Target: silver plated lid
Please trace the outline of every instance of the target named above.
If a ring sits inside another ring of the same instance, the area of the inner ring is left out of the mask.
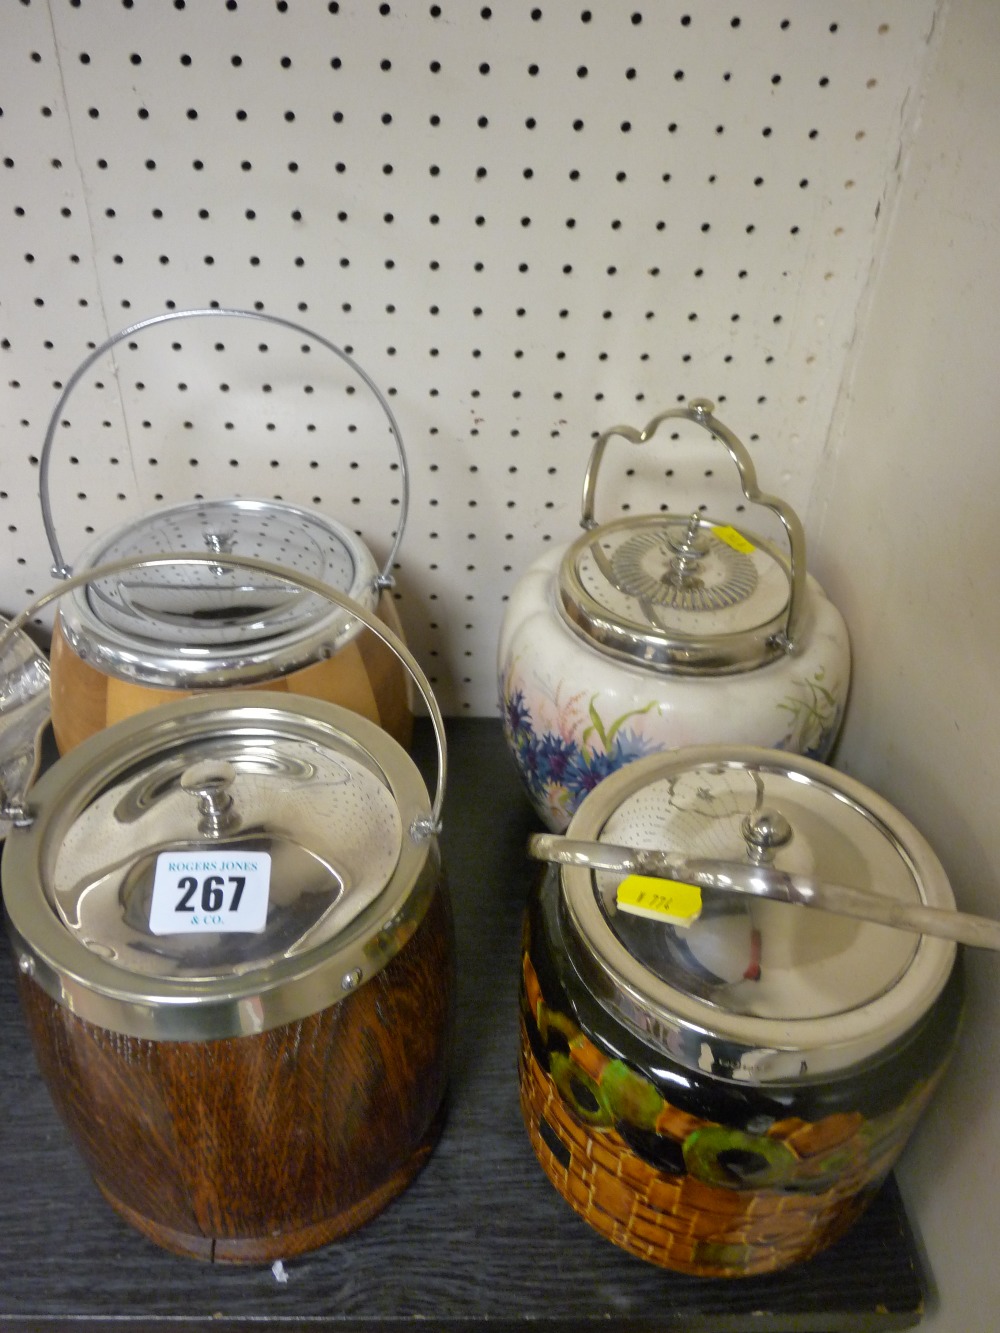
[[[701,914],[689,924],[671,924],[620,908],[622,874],[572,865],[561,869],[562,907],[577,966],[600,1001],[622,1021],[687,1066],[745,1082],[766,1082],[829,1074],[879,1054],[911,1029],[934,1003],[951,973],[957,948],[952,941],[755,897],[706,896]],[[684,749],[638,761],[608,778],[579,806],[566,838],[653,849],[692,865],[762,866],[809,880],[839,884],[902,903],[947,910],[955,903],[941,864],[918,831],[885,801],[853,779],[807,759],[752,747],[711,747]]]
[[[782,637],[789,601],[788,561],[774,546],[755,535],[695,514],[683,519],[657,515],[623,519],[600,526],[577,539],[566,553],[559,574],[559,607],[567,622],[602,651],[625,660],[679,674],[725,673],[755,668],[784,654]]]
[[[69,593],[61,610],[61,628],[74,652],[105,673],[167,688],[196,684],[208,676],[215,685],[248,684],[289,671],[336,651],[360,626],[350,614],[316,594],[267,576],[222,563],[149,567],[92,582]],[[371,611],[378,601],[378,568],[362,540],[333,519],[283,502],[246,499],[186,502],[160,510],[97,540],[79,559],[80,572],[135,556],[197,552],[267,560],[335,587]]]
[[[57,1001],[97,1025],[142,1037],[197,1040],[261,1031],[323,1009],[371,978],[404,946],[425,912],[438,869],[427,790],[410,757],[379,728],[340,707],[308,699],[247,692],[220,704],[212,694],[173,703],[102,731],[55,764],[30,792],[29,818],[9,839],[4,858],[4,900],[19,965]]]
[[[752,670],[794,649],[802,629],[806,595],[805,540],[800,520],[788,504],[759,490],[752,461],[738,438],[713,415],[713,403],[699,399],[659,414],[640,431],[621,425],[603,433],[595,443],[585,476],[581,522],[584,532],[563,555],[557,582],[557,606],[567,624],[601,653],[671,674],[721,674]],[[597,478],[607,443],[616,436],[643,446],[663,421],[684,418],[702,427],[725,446],[737,468],[745,498],[774,512],[784,527],[789,546],[788,554],[746,529],[713,521],[697,512],[687,516],[656,514],[623,518],[599,525],[593,516]]]

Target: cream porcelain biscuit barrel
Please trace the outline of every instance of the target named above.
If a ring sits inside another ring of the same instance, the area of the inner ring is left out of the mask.
[[[501,627],[498,649],[499,696],[506,739],[533,804],[549,829],[563,831],[583,797],[611,772],[644,755],[693,744],[752,744],[827,760],[836,739],[850,686],[850,646],[845,620],[806,568],[804,531],[798,517],[787,503],[759,491],[752,461],[738,438],[715,417],[712,403],[695,399],[689,406],[662,412],[641,431],[620,425],[599,436],[585,478],[580,538],[539,558],[515,585]],[[614,435],[643,445],[666,419],[695,421],[725,446],[737,468],[745,498],[777,515],[787,538],[787,552],[745,527],[715,521],[703,513],[630,515],[601,525],[593,518],[596,483],[604,448]]]

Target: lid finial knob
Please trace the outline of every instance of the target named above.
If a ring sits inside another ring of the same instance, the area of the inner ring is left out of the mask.
[[[709,549],[709,540],[701,531],[701,519],[697,509],[689,517],[683,536],[677,537],[670,528],[665,535],[664,544],[671,557],[669,565],[663,576],[663,581],[679,588],[698,585],[697,572],[701,561]]]
[[[183,790],[197,796],[200,817],[198,831],[208,837],[217,838],[239,825],[239,817],[228,789],[236,778],[236,768],[228,761],[205,760],[189,767],[181,774],[180,785]]]
[[[792,840],[793,830],[788,820],[777,810],[761,809],[752,812],[746,816],[741,825],[741,831],[746,842],[750,860],[756,865],[770,865],[773,861],[777,851]]]

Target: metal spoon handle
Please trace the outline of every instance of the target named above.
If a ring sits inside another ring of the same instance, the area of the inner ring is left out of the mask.
[[[529,838],[528,852],[536,860],[622,874],[636,874],[688,883],[703,888],[803,906],[1000,952],[1000,921],[950,910],[906,903],[854,887],[817,881],[805,876],[788,874],[771,866],[757,866],[703,858],[688,858],[657,849],[643,849],[545,834],[534,834]]]

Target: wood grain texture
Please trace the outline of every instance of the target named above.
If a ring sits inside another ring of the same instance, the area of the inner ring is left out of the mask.
[[[295,1255],[357,1229],[409,1183],[438,1137],[448,1071],[453,1000],[453,931],[446,889],[439,884],[419,928],[401,951],[365,985],[307,1018],[255,1035],[209,1041],[152,1041],[116,1033],[84,1021],[50,998],[35,982],[19,974],[19,991],[40,1068],[59,1112],[108,1202],[152,1239],[182,1254],[214,1261],[257,1262]]]
[[[246,688],[292,693],[337,703],[384,727],[402,746],[409,748],[413,724],[409,678],[398,658],[377,636],[365,627],[331,657],[265,681],[248,684]],[[57,618],[53,632],[51,650],[51,707],[53,731],[59,752],[64,754],[103,728],[169,701],[185,698],[202,691],[149,687],[108,675],[81,658],[68,644]],[[402,630],[390,590],[382,594],[375,613],[401,639]]]
[[[447,1126],[425,1169],[395,1201],[360,1231],[286,1264],[287,1283],[267,1269],[200,1265],[149,1244],[105,1206],[55,1112],[32,1056],[8,958],[0,963],[0,1324],[39,1333],[95,1333],[110,1326],[145,1331],[162,1320],[172,1333],[273,1329],[285,1333],[373,1333],[410,1328],[458,1333],[508,1333],[544,1326],[546,1333],[831,1333],[912,1327],[923,1309],[922,1268],[892,1179],[852,1231],[823,1255],[779,1274],[738,1280],[707,1280],[656,1269],[608,1243],[572,1212],[541,1171],[521,1120],[517,1076],[520,925],[533,869],[523,854],[528,833],[538,827],[504,747],[498,721],[449,721],[451,774],[442,841],[455,914],[457,973],[456,1029]],[[433,743],[427,724],[418,724],[415,751],[432,773]]]

